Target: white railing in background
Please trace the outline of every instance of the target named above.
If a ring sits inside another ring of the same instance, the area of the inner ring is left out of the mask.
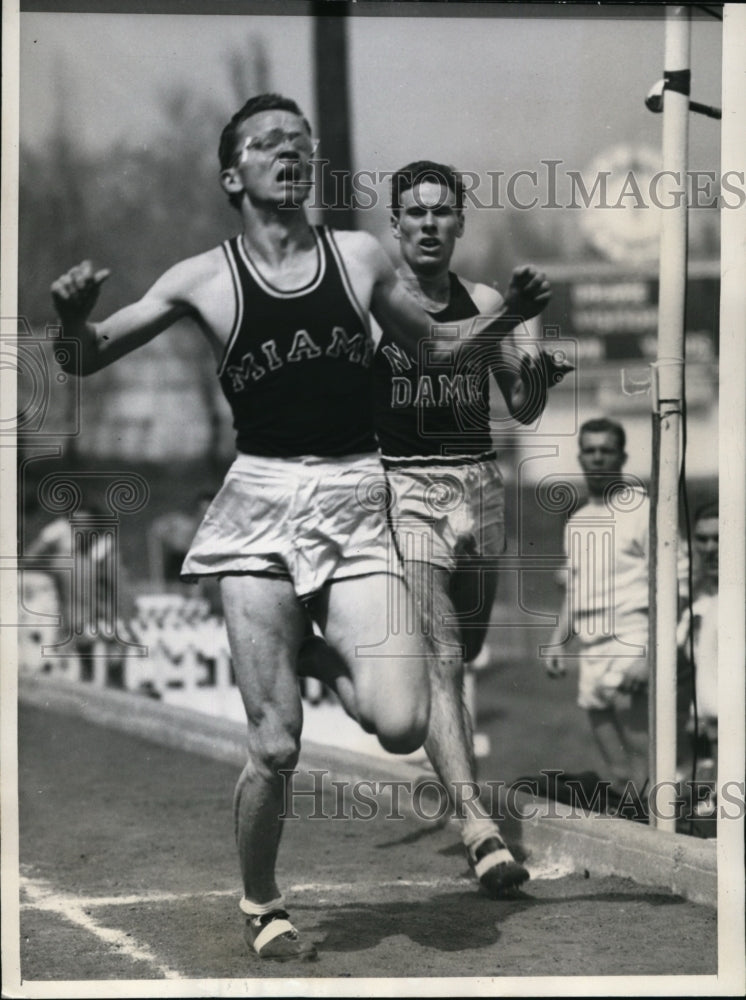
[[[138,693],[172,704],[243,722],[244,709],[234,677],[224,618],[211,613],[209,601],[176,593],[143,594],[135,599],[135,615],[128,621],[117,621],[114,641],[107,640],[105,631],[92,630],[93,641],[76,656],[69,655],[69,638],[63,630],[59,595],[51,575],[35,571],[24,571],[21,575],[19,666],[21,673],[46,674],[53,677]],[[335,695],[315,678],[304,678],[299,682],[304,705],[304,732],[310,738],[372,752],[381,752],[374,737],[366,735],[346,716]],[[466,674],[466,698],[474,719],[476,715],[475,674]],[[487,757],[491,745],[486,734],[474,733],[475,756]],[[55,654],[55,646],[66,650],[64,655]],[[139,648],[145,649],[145,655],[134,655]]]
[[[135,615],[128,621],[118,621],[116,633],[136,646],[145,647],[146,655],[123,652],[121,645],[108,642],[105,635],[98,634],[88,646],[81,645],[77,655],[71,655],[63,627],[59,595],[53,577],[45,572],[25,571],[21,574],[22,587],[19,614],[19,668],[21,673],[45,673],[55,677],[107,687],[115,687],[218,714],[244,716],[235,682],[224,618],[211,613],[207,600],[174,593],[144,594],[135,599]],[[309,706],[334,698],[319,681],[309,678],[302,681],[301,693]]]

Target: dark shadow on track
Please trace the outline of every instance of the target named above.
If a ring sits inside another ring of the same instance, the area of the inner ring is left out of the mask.
[[[517,913],[541,907],[567,905],[568,898],[552,899],[538,898],[527,892],[516,898],[494,900],[471,888],[465,892],[439,892],[435,901],[431,896],[419,902],[375,903],[352,903],[337,905],[319,920],[318,931],[325,936],[317,940],[324,952],[357,952],[376,947],[386,938],[403,936],[415,944],[445,952],[457,952],[491,947],[501,939],[499,925]],[[629,904],[639,901],[654,907],[684,904],[684,898],[667,894],[627,893],[613,891],[572,895],[572,903],[589,902]],[[294,910],[310,909],[318,913],[318,906],[306,907],[295,903]]]

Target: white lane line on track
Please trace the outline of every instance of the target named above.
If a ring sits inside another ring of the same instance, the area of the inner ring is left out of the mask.
[[[126,906],[167,903],[196,898],[223,897],[240,897],[240,890],[216,890],[175,893],[145,893],[136,895],[104,896],[71,896],[64,894],[56,894],[50,889],[43,897],[47,901],[61,904],[74,900],[76,905],[84,908]],[[290,885],[285,892],[295,894],[307,892],[337,892],[344,893],[357,892],[365,894],[372,888],[393,888],[398,887],[437,888],[451,886],[466,886],[472,884],[470,880],[465,878],[442,878],[431,880],[392,880],[387,882],[309,883]],[[33,898],[29,892],[29,901],[20,903],[22,907],[41,906],[38,893]],[[41,883],[23,879],[24,889],[31,884],[38,887]]]
[[[193,899],[234,897],[238,899],[240,894],[239,890],[215,890],[174,893],[146,893],[135,895],[103,896],[73,896],[55,892],[41,881],[23,878],[22,883],[29,897],[28,902],[22,902],[22,907],[34,906],[49,909],[60,909],[65,906],[74,906],[82,910],[103,907],[150,905]],[[366,898],[371,889],[419,888],[430,889],[453,888],[476,888],[476,882],[473,878],[452,876],[432,879],[400,879],[365,883],[360,881],[348,882],[300,883],[291,885],[285,890],[286,894],[317,893],[359,894]],[[563,862],[555,862],[551,864],[529,868],[532,881],[552,880],[565,877],[573,872],[572,866]]]
[[[74,900],[77,905],[85,908],[127,906],[134,906],[144,904],[155,904],[173,902],[196,898],[240,896],[240,892],[233,890],[214,890],[177,893],[147,893],[135,895],[101,896],[72,896],[50,892],[49,899],[62,901],[67,900]],[[41,905],[33,899],[26,902],[21,901],[21,908]]]
[[[153,967],[165,979],[182,979],[181,974],[165,965],[145,946],[138,943],[125,932],[102,926],[85,911],[91,906],[85,900],[56,892],[44,882],[21,877],[21,886],[28,899],[27,905],[56,914],[93,934],[111,949],[135,961],[145,962]]]

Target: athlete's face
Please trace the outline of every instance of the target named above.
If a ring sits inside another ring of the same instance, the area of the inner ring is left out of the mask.
[[[235,155],[232,165],[221,173],[221,179],[225,190],[233,194],[245,192],[252,202],[291,206],[303,204],[309,195],[311,187],[311,160],[314,150],[314,144],[301,117],[285,110],[270,110],[255,114],[239,126]]]
[[[585,432],[580,437],[580,449],[578,457],[590,493],[595,496],[602,496],[605,490],[610,484],[619,480],[619,476],[627,458],[626,454],[620,446],[617,436],[611,431]]]
[[[697,520],[694,530],[693,538],[694,548],[702,570],[705,575],[716,582],[718,577],[719,541],[719,526],[717,517],[704,517]]]
[[[462,235],[464,228],[463,211],[456,207],[456,197],[449,187],[436,182],[425,181],[402,193],[400,210],[392,215],[391,222],[394,237],[399,240],[402,258],[415,274],[436,274],[448,269],[455,247],[455,241]]]

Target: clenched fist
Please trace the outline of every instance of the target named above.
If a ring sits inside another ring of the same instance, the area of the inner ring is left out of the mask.
[[[111,272],[107,269],[95,271],[90,260],[85,260],[62,275],[51,285],[51,292],[54,306],[63,323],[81,323],[86,321],[96,303],[102,283],[108,278]]]
[[[532,265],[526,265],[514,269],[505,300],[508,313],[513,316],[517,316],[527,320],[539,315],[550,301],[552,293],[550,284],[545,274]]]

